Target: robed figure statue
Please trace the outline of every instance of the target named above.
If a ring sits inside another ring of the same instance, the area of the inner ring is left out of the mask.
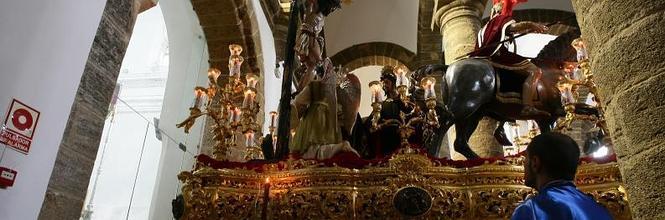
[[[294,137],[290,145],[290,150],[291,154],[296,154],[306,159],[326,159],[331,157],[340,152],[345,151],[359,155],[350,145],[348,141],[343,140],[341,130],[343,121],[338,116],[343,115],[342,106],[338,105],[337,88],[339,86],[338,75],[334,70],[331,61],[327,58],[317,70],[313,78],[295,98],[292,103],[293,109],[299,119],[298,124],[291,127],[296,127]]]

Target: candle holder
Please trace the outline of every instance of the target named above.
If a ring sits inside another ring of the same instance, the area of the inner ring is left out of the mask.
[[[400,110],[400,119],[389,119],[381,121],[381,112],[382,100],[378,98],[378,86],[380,83],[376,81],[370,83],[369,85],[372,92],[372,105],[373,111],[371,114],[372,125],[370,132],[376,132],[388,126],[398,127],[401,142],[400,144],[401,148],[400,152],[405,153],[413,153],[415,152],[408,140],[415,132],[418,127],[422,127],[423,131],[423,142],[427,144],[432,140],[431,137],[435,134],[435,129],[439,127],[438,116],[436,112],[436,95],[434,88],[436,80],[432,77],[426,77],[422,79],[420,85],[425,91],[425,104],[428,110],[427,112],[422,112],[417,104],[412,101],[407,92],[408,88],[406,83],[408,83],[407,78],[403,72],[398,79],[401,77],[400,84],[397,88],[401,100],[404,104],[407,110]]]
[[[369,87],[372,95],[371,98],[372,104],[371,104],[373,111],[372,109],[371,118],[372,127],[371,129],[378,127],[378,125],[381,115],[383,97],[382,96],[382,83],[378,81],[373,81],[369,83]]]
[[[555,129],[560,131],[564,129],[568,130],[572,130],[572,122],[576,120],[584,120],[593,122],[598,127],[608,134],[603,108],[599,99],[597,87],[593,79],[594,75],[590,70],[590,62],[585,44],[581,38],[573,40],[571,44],[577,52],[577,63],[565,63],[563,69],[567,74],[563,79],[558,82],[558,87],[562,95],[564,107],[566,114],[564,118],[558,120]],[[586,88],[588,95],[592,95],[596,101],[594,105],[590,105],[584,102],[580,102],[580,88]],[[580,114],[576,113],[578,108],[595,110],[598,114]]]
[[[410,84],[409,77],[408,75],[407,77],[407,72],[406,68],[402,65],[396,67],[395,70],[397,89],[400,99],[404,102],[410,102],[409,97],[408,88]]]
[[[241,69],[244,59],[241,55],[243,48],[236,44],[230,44],[229,49],[230,54],[228,67],[229,75],[223,75],[219,69],[213,68],[208,69],[208,87],[195,87],[195,103],[190,109],[190,116],[184,121],[176,126],[179,128],[184,127],[185,133],[189,133],[190,129],[198,117],[206,115],[212,119],[211,131],[215,142],[212,153],[214,158],[220,160],[226,160],[230,159],[239,160],[263,159],[263,153],[256,143],[255,135],[261,137],[260,127],[257,121],[257,116],[260,107],[256,100],[258,93],[256,86],[260,78],[254,74],[246,74],[243,83]],[[237,158],[228,158],[229,149],[235,149],[239,147],[244,147],[244,156]],[[238,141],[238,134],[246,135],[244,143]],[[207,97],[207,102],[202,100]]]

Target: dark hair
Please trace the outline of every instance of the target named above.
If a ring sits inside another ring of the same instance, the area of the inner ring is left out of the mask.
[[[532,157],[537,156],[540,160],[545,174],[551,178],[558,179],[573,180],[575,176],[580,155],[580,151],[577,143],[573,139],[566,135],[560,133],[548,132],[534,137],[527,148],[528,157]]]
[[[396,76],[394,72],[394,67],[392,66],[384,66],[381,71],[381,74],[380,79],[382,80],[386,79],[390,80],[393,84],[395,87],[396,81]]]

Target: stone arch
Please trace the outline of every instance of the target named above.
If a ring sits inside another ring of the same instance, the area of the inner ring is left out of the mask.
[[[229,53],[228,49],[228,45],[233,44],[238,44],[242,46],[244,50],[243,55],[245,59],[242,69],[245,73],[250,72],[260,74],[259,64],[262,63],[258,55],[261,54],[259,35],[256,14],[251,5],[251,0],[222,0],[218,1],[196,0],[192,0],[192,5],[198,17],[208,45],[209,59],[210,67],[215,67],[225,72],[228,62]]]
[[[351,46],[331,56],[331,59],[335,65],[339,65],[350,70],[356,69],[364,66],[375,65],[383,66],[384,65],[393,65],[393,66],[401,64],[405,65],[409,69],[415,69],[414,62],[416,54],[401,46],[396,44],[385,42],[371,42],[367,43],[364,43]]]
[[[579,26],[575,18],[575,13],[573,12],[551,9],[524,9],[522,10],[514,10],[513,15],[514,19],[518,21],[530,21],[537,22],[542,24],[546,24],[554,22],[561,22],[561,23],[550,26],[549,34],[558,36],[565,33],[575,30],[579,30]],[[483,23],[487,22],[489,18],[484,18]]]

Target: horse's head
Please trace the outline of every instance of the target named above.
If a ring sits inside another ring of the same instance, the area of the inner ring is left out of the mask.
[[[557,83],[565,77],[568,65],[576,60],[576,50],[571,45],[571,43],[574,39],[579,38],[580,34],[579,30],[575,30],[563,34],[548,43],[539,53],[536,58],[531,61],[539,67],[540,67],[543,73],[541,80],[546,87],[551,88],[558,94]]]

